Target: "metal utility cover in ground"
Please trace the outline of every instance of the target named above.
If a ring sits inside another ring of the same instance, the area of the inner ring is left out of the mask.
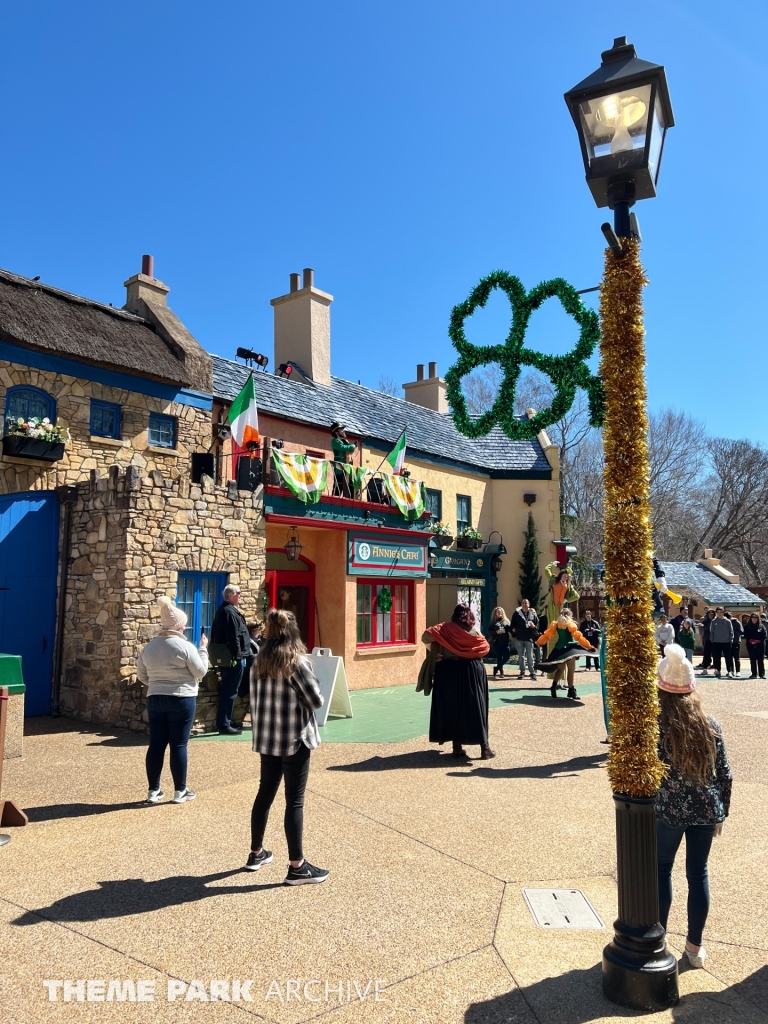
[[[574,889],[563,889],[523,888],[522,892],[536,924],[543,928],[564,929],[601,929],[606,927],[582,891]]]

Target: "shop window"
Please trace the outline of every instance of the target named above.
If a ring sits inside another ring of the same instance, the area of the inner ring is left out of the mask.
[[[184,632],[187,639],[197,645],[203,631],[209,639],[214,616],[223,599],[223,590],[227,583],[227,575],[223,573],[180,573],[178,575],[176,605],[187,614],[188,622]]]
[[[149,444],[156,447],[174,448],[176,440],[176,418],[172,416],[156,413],[150,413],[148,434]]]
[[[54,423],[56,419],[56,403],[52,396],[39,388],[28,386],[19,386],[9,388],[6,393],[5,414],[5,430],[7,434],[8,422],[20,418],[27,420],[31,417],[36,417],[43,419],[47,417]]]
[[[396,582],[389,580],[357,580],[357,646],[377,646],[413,643],[413,581]]]
[[[90,435],[118,439],[121,435],[121,409],[119,405],[92,399],[90,409]]]
[[[457,494],[456,501],[456,519],[457,535],[460,535],[462,530],[472,526],[471,507],[471,497]]]
[[[442,521],[442,491],[438,489],[426,488],[425,493],[426,498],[425,503],[425,508],[435,520]]]

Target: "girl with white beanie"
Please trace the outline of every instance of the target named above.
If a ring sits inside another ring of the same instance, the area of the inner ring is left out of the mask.
[[[692,967],[702,967],[706,955],[702,940],[710,904],[708,860],[713,838],[721,834],[723,822],[729,811],[732,778],[720,727],[717,721],[704,713],[696,687],[693,665],[686,659],[685,650],[677,644],[668,643],[657,671],[660,703],[659,730],[659,756],[666,763],[667,771],[657,794],[656,808],[660,923],[666,928],[672,900],[672,870],[676,854],[684,835],[686,842],[686,873],[688,885],[688,927],[684,955]]]
[[[164,797],[160,782],[166,748],[170,746],[170,766],[175,788],[173,803],[181,803],[194,799],[196,794],[187,787],[187,746],[194,718],[199,682],[208,670],[207,637],[202,636],[199,649],[184,637],[188,616],[164,595],[158,601],[160,608],[161,632],[144,647],[137,660],[137,678],[148,687],[147,703],[150,739],[146,757],[146,767],[148,782],[147,804],[158,804]]]

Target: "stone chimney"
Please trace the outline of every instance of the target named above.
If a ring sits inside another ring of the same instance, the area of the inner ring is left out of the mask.
[[[417,364],[416,381],[403,385],[406,401],[446,414],[449,412],[445,381],[437,376],[437,362],[429,362],[429,377],[424,379],[424,364]]]
[[[290,289],[288,293],[271,300],[274,311],[274,353],[275,369],[287,362],[294,362],[307,377],[320,384],[331,385],[330,334],[330,307],[333,296],[314,287],[314,270],[305,267],[301,283],[298,274],[290,274]]]
[[[148,321],[166,344],[187,370],[192,388],[208,395],[212,394],[213,388],[211,357],[202,347],[168,306],[167,298],[170,288],[154,276],[154,258],[150,255],[142,255],[142,271],[124,282],[127,292],[127,299],[124,309]]]

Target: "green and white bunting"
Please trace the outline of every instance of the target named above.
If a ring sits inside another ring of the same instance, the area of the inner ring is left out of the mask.
[[[366,478],[371,474],[371,470],[367,467],[357,466],[345,463],[337,463],[336,466],[341,468],[344,473],[349,477],[351,486],[354,491],[361,491],[365,485]]]
[[[401,513],[410,521],[420,518],[424,511],[425,503],[424,484],[420,481],[384,473],[383,477],[388,492]]]
[[[324,492],[327,483],[329,463],[325,460],[312,458],[302,454],[283,453],[277,449],[272,449],[272,456],[276,469],[287,487],[295,497],[305,503],[317,503]]]

